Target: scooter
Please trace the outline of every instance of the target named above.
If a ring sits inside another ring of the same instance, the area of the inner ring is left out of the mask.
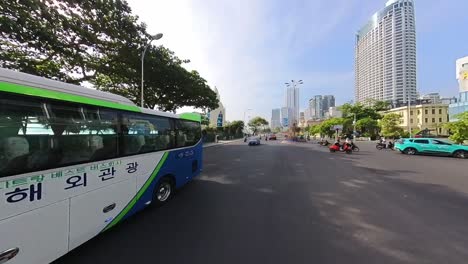
[[[338,144],[340,143],[335,143],[329,147],[330,152],[334,153],[335,152],[345,152],[347,154],[351,154],[352,152],[352,148],[350,144],[346,143],[342,146]]]
[[[388,148],[387,145],[384,143],[380,143],[380,142],[376,144],[376,148],[379,150],[385,149],[389,148],[388,149],[394,150],[394,144],[391,142],[388,143]]]
[[[351,144],[352,151],[355,152],[359,152],[359,150],[360,150],[358,146],[354,144],[354,142],[349,143]]]

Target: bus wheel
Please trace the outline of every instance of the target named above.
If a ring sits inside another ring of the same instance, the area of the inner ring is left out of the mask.
[[[172,196],[174,192],[174,185],[173,181],[169,178],[167,177],[163,177],[158,183],[155,189],[154,190],[153,199],[153,203],[157,206],[161,206],[167,202]]]

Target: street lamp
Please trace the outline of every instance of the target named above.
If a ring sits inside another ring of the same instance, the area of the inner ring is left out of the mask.
[[[284,84],[288,87],[292,87],[294,90],[294,103],[293,103],[295,107],[294,112],[294,120],[287,120],[290,122],[297,122],[298,120],[297,121],[299,114],[299,95],[298,93],[296,97],[295,90],[297,87],[298,86],[303,84],[303,80],[296,81],[292,79],[290,83],[287,82]],[[292,118],[287,117],[290,119]],[[288,95],[287,98],[288,100]],[[297,103],[296,101],[297,98]],[[288,105],[288,102],[287,103]]]
[[[162,32],[157,34],[152,36],[151,35],[148,43],[147,43],[141,56],[141,107],[144,107],[144,59],[147,49],[150,45],[153,40],[158,40],[162,38],[163,36]]]

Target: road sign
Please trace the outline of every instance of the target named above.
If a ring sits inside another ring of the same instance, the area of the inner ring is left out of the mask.
[[[343,125],[335,125],[331,127],[331,130],[335,131],[336,130],[343,130]]]

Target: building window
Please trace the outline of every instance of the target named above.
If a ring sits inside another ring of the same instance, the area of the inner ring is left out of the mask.
[[[421,114],[420,110],[418,110],[418,115]]]
[[[442,118],[439,118],[439,122],[442,123]]]
[[[428,123],[428,118],[425,118],[425,123]]]
[[[442,109],[439,109],[439,114],[442,114]]]
[[[428,114],[428,110],[426,108],[425,110],[425,114],[427,115]]]
[[[435,123],[435,118],[432,118],[432,123]]]
[[[435,114],[435,109],[432,109],[432,114]]]
[[[413,119],[411,117],[410,122],[411,123],[413,123]]]
[[[410,115],[413,115],[413,111],[410,111]]]

